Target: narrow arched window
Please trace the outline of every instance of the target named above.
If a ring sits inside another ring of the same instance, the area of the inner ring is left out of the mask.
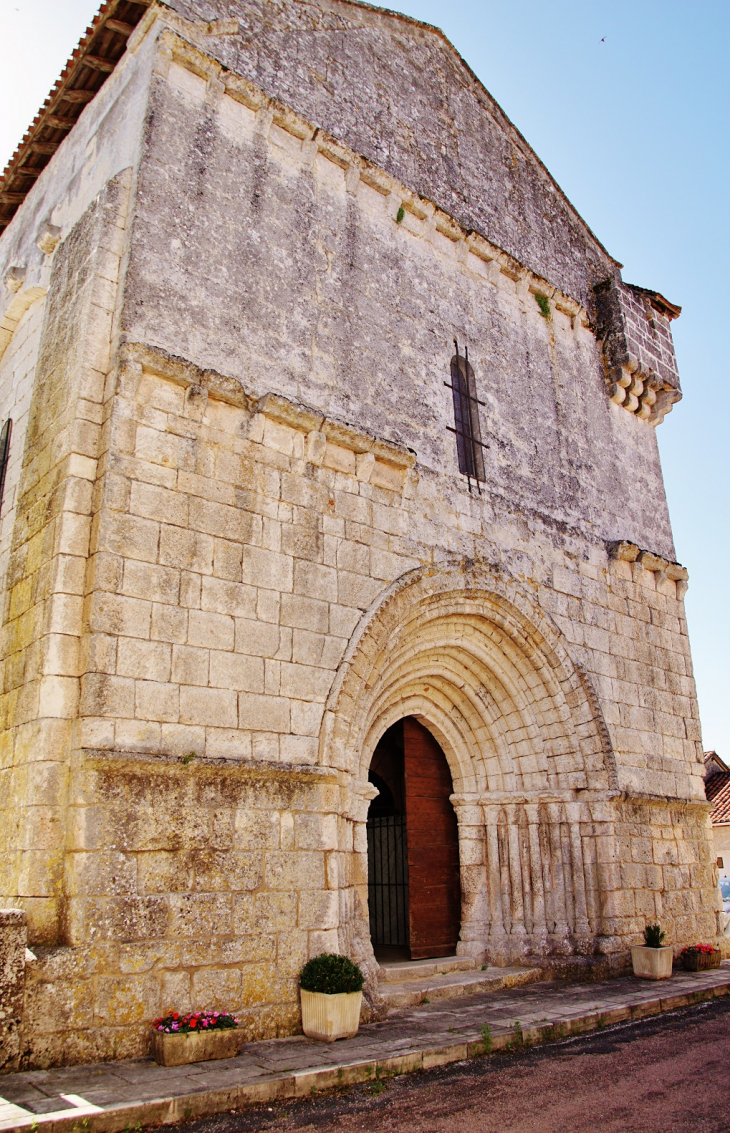
[[[0,433],[0,517],[2,513],[3,496],[9,455],[12,429],[12,419],[7,419]]]
[[[455,353],[451,360],[451,384],[455,424],[452,430],[456,436],[459,471],[468,477],[470,491],[471,481],[475,481],[479,490],[479,482],[485,480],[483,450],[486,446],[482,443],[479,416],[479,405],[484,403],[479,401],[476,395],[476,385],[474,372],[468,358],[468,349],[462,355],[459,350],[458,342],[454,339]]]

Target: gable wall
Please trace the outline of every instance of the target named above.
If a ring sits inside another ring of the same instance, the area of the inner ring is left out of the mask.
[[[243,76],[446,210],[467,228],[475,228],[537,273],[590,308],[590,285],[616,273],[618,267],[587,228],[514,126],[438,30],[361,5],[324,0],[218,0],[203,4],[195,0],[172,0],[170,7],[191,21],[209,21],[214,15],[240,21],[239,35],[197,35],[197,42],[224,65]]]
[[[166,82],[158,82],[151,97],[154,110],[141,170],[123,328],[128,339],[146,341],[236,378],[257,395],[273,390],[412,448],[423,466],[442,478],[444,491],[462,493],[451,424],[450,360],[455,336],[468,347],[477,376],[483,435],[491,446],[486,455],[489,492],[475,516],[533,516],[556,533],[564,523],[597,540],[628,539],[674,558],[654,431],[608,400],[600,349],[580,306],[558,295],[550,322],[542,318],[533,293],[544,285],[486,244],[468,243],[453,222],[387,178],[376,190],[346,152],[328,158],[325,146],[277,125],[264,98],[260,110],[244,105],[237,95],[173,62]],[[407,207],[401,224],[396,219],[402,201]]]

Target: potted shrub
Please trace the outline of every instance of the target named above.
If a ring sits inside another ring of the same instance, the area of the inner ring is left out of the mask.
[[[327,1042],[353,1037],[358,1032],[364,979],[361,969],[345,956],[324,953],[308,961],[300,975],[300,988],[303,1032],[308,1037]]]
[[[685,970],[696,971],[719,968],[721,960],[721,953],[720,949],[708,944],[701,944],[684,947],[680,954],[680,959]]]
[[[672,947],[663,945],[665,934],[658,923],[645,926],[644,935],[645,942],[643,946],[632,946],[631,951],[633,970],[635,976],[649,979],[665,979],[671,977],[673,953]]]
[[[230,1014],[215,1012],[197,1012],[184,1015],[174,1012],[154,1021],[152,1025],[153,1055],[159,1065],[174,1066],[212,1059],[233,1057],[239,1053],[243,1042],[243,1035],[238,1026],[239,1020]]]

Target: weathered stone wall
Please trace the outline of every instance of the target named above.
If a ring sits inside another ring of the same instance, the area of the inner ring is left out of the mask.
[[[625,798],[641,752],[641,789],[698,797],[683,737],[673,748],[670,732],[685,728],[685,702],[668,690],[650,711],[633,702],[652,695],[650,663],[671,688],[687,642],[680,629],[652,640],[652,611],[682,609],[667,583],[600,550],[602,564],[568,571],[560,555],[537,589],[538,607],[504,567],[470,576],[470,568],[435,564],[448,550],[456,516],[437,531],[423,517],[432,496],[426,479],[415,479],[407,454],[369,440],[279,399],[249,402],[237,385],[150,351],[128,348],[107,433],[120,445],[97,518],[80,716],[84,749],[74,756],[64,894],[66,947],[42,952],[30,976],[27,1041],[37,1063],[143,1054],[148,1019],[158,1011],[204,1004],[239,1011],[251,1037],[285,1032],[297,1025],[296,974],[305,957],[324,948],[346,948],[373,972],[364,923],[366,774],[376,735],[403,712],[419,713],[435,731],[452,764],[460,831],[465,909],[464,950],[478,958],[517,959],[529,952],[619,951],[640,935],[646,919],[659,915],[675,943],[716,933],[716,902],[704,804]],[[491,653],[468,641],[462,603],[473,592],[482,624],[495,594],[532,617],[529,678],[522,691],[505,692],[516,673],[510,642],[520,635],[503,620],[488,631]],[[597,713],[572,658],[581,658],[593,683],[622,681],[614,722],[605,690]],[[425,628],[437,592],[447,600],[441,640]],[[464,700],[464,672],[474,672],[491,708]],[[457,638],[465,652],[464,671],[442,661]],[[512,881],[507,905],[494,884],[494,870]],[[601,731],[601,709],[607,716],[617,764]],[[662,747],[653,716],[665,706]],[[549,673],[565,684],[565,711]],[[539,574],[521,552],[511,563]],[[416,586],[426,587],[418,603],[408,597]]]
[[[465,494],[453,439],[449,364],[455,335],[467,345],[476,376],[483,435],[488,436],[488,498],[459,505],[472,510],[474,521],[543,527],[557,541],[564,525],[580,529],[588,539],[627,539],[674,558],[654,431],[613,405],[606,395],[602,355],[584,310],[567,296],[555,295],[551,321],[542,317],[534,294],[550,288],[483,241],[466,238],[453,222],[395,182],[362,169],[355,155],[319,137],[300,118],[279,114],[262,96],[254,107],[256,92],[212,67],[209,86],[199,74],[205,59],[179,45],[180,62],[172,62],[167,80],[157,78],[140,180],[123,325],[127,338],[151,343],[237,379],[258,395],[273,390],[411,447],[429,473],[438,474],[449,497]]]
[[[16,301],[17,293],[3,285],[12,269],[19,273],[23,288],[38,286],[45,290],[48,286],[53,258],[36,244],[50,223],[58,229],[59,238],[64,239],[108,182],[127,169],[136,167],[147,105],[149,77],[156,51],[155,37],[142,37],[138,43],[133,43],[93,100],[86,108],[37,180],[0,238],[0,351],[2,347],[3,318]]]
[[[87,211],[54,255],[24,446],[3,606],[2,651],[4,682],[2,697],[3,725],[1,853],[3,893],[23,901],[28,912],[31,941],[57,940],[64,865],[68,762],[78,709],[83,595],[85,590],[93,492],[104,386],[110,363],[111,335],[130,184],[129,173],[111,183]]]
[[[332,879],[340,798],[336,775],[322,768],[258,767],[242,762],[182,760],[88,751],[74,761],[71,816],[73,833],[67,872],[68,916],[66,947],[42,950],[30,970],[26,1004],[26,1045],[35,1064],[71,1063],[100,1058],[139,1057],[147,1052],[150,1019],[167,1010],[194,1010],[201,1004],[237,1012],[250,1039],[294,1032],[300,1023],[296,977],[309,955],[337,946],[337,891]]]
[[[80,616],[88,547],[88,510],[95,465],[93,430],[98,427],[94,404],[109,368],[116,286],[124,250],[124,219],[107,215],[119,204],[119,188],[128,194],[141,138],[154,40],[141,41],[138,52],[131,51],[85,111],[0,238],[0,376],[3,413],[15,415],[0,547],[4,593],[1,656],[3,669],[0,840],[0,891],[28,904],[32,939],[57,939],[65,821],[65,768],[78,698]],[[126,168],[128,176],[111,189],[107,186]]]
[[[8,1072],[18,1068],[22,1045],[22,1026],[24,1014],[24,993],[26,962],[26,913],[19,909],[0,909],[0,1071]]]
[[[581,219],[530,147],[438,28],[389,12],[335,0],[284,0],[272,8],[268,0],[171,0],[170,7],[187,18],[182,32],[231,71],[251,80],[259,88],[327,131],[457,219],[467,230],[475,229],[555,286],[592,310],[591,285],[618,274],[618,267]],[[215,16],[223,18],[223,31],[238,22],[239,34],[220,34],[221,27],[207,23]]]
[[[0,515],[0,579],[5,580],[15,515],[15,508],[35,373],[35,369],[40,342],[44,309],[43,294],[27,296],[29,304],[13,326],[13,332],[4,351],[0,355],[0,425],[10,417],[12,421],[12,434]]]

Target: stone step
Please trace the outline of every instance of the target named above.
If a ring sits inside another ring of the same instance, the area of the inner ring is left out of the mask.
[[[417,1006],[424,1003],[476,994],[524,985],[539,980],[543,974],[539,968],[511,967],[488,967],[480,971],[452,971],[417,979],[409,979],[398,982],[387,980],[380,983],[379,991],[389,1011]]]
[[[428,978],[433,976],[456,971],[467,971],[475,969],[475,962],[473,958],[469,957],[448,956],[432,959],[385,962],[380,965],[379,979],[380,983],[395,982]]]

